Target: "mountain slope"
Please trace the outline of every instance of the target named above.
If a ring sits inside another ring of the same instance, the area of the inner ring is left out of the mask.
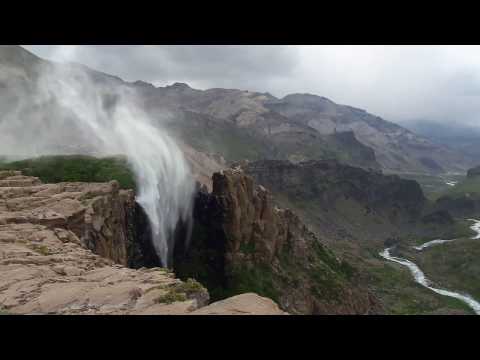
[[[269,153],[269,158],[286,159],[300,161],[332,157],[331,154],[347,163],[364,167],[373,167],[374,157],[382,168],[390,172],[409,172],[440,173],[449,171],[462,172],[472,166],[472,159],[457,151],[420,136],[402,127],[370,114],[363,110],[337,104],[323,97],[307,94],[290,94],[279,100],[270,94],[230,89],[210,89],[203,91],[190,88],[187,84],[176,84],[162,88],[151,87],[145,90],[148,95],[145,104],[152,109],[183,109],[196,113],[212,117],[212,122],[233,124],[236,129],[243,129],[254,136],[283,151],[283,155]],[[337,136],[346,132],[352,132],[354,138],[363,146],[356,145],[354,150],[343,147]],[[291,144],[301,143],[301,151]],[[374,149],[374,154],[367,154],[370,149]],[[322,147],[323,153],[314,147]],[[363,154],[355,158],[352,154]]]
[[[0,49],[0,85],[1,103],[0,118],[18,105],[18,99],[35,93],[35,78],[47,69],[60,68],[73,72],[85,72],[97,86],[116,88],[126,87],[137,92],[137,101],[150,117],[164,126],[186,143],[203,152],[220,153],[228,161],[245,159],[256,160],[264,158],[273,159],[285,159],[296,162],[310,160],[335,158],[345,163],[366,168],[383,169],[389,172],[409,172],[440,173],[448,171],[463,172],[475,164],[461,153],[436,143],[360,109],[337,104],[323,97],[307,94],[292,94],[279,99],[269,94],[233,89],[217,89],[199,90],[190,88],[187,84],[178,83],[160,88],[141,81],[128,83],[117,77],[99,72],[79,64],[56,64],[39,58],[20,47],[3,45]],[[50,116],[60,114],[50,103]],[[71,146],[73,138],[64,141]],[[38,113],[38,105],[30,111]],[[61,116],[65,117],[69,114],[64,111]]]
[[[480,148],[478,145],[480,142],[480,127],[469,126],[457,121],[443,122],[434,121],[426,119],[420,120],[413,120],[405,122],[404,126],[418,134],[428,138],[435,142],[444,144],[462,153],[467,157],[475,164],[480,163]]]
[[[237,90],[213,89],[203,91],[192,89],[185,84],[179,84],[158,88],[143,82],[127,83],[116,77],[92,70],[82,65],[74,64],[58,64],[39,59],[21,47],[0,47],[0,71],[2,75],[0,85],[2,98],[7,99],[0,110],[0,120],[14,136],[16,141],[27,144],[23,151],[31,155],[40,149],[44,152],[88,153],[88,139],[75,125],[74,116],[69,109],[59,105],[57,99],[51,99],[37,83],[39,77],[48,77],[54,81],[61,75],[81,79],[86,77],[94,86],[105,94],[105,104],[115,104],[116,98],[108,99],[108,93],[127,89],[135,94],[135,102],[152,120],[168,130],[172,135],[201,152],[222,154],[228,162],[247,158],[253,160],[264,158],[299,160],[322,158],[338,158],[346,162],[366,167],[379,168],[372,151],[351,136],[321,135],[314,129],[301,124],[296,124],[284,117],[265,108],[261,102],[272,98],[266,95]],[[6,143],[0,146],[2,154],[14,145]],[[42,130],[42,137],[34,136]]]

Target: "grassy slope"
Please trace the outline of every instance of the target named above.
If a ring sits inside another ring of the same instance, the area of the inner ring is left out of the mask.
[[[453,198],[461,196],[468,194],[479,197],[480,195],[480,176],[475,176],[477,177],[466,178],[462,181],[461,181],[455,186],[449,189],[443,193],[443,195],[453,197]]]
[[[418,182],[422,188],[426,197],[432,200],[436,200],[438,198],[446,192],[456,188],[450,186],[445,183],[448,181],[456,181],[461,182],[465,177],[462,175],[448,175],[438,176],[423,174],[399,174],[400,177],[407,179],[414,180]]]
[[[438,286],[460,292],[465,292],[470,294],[476,299],[480,301],[480,270],[480,263],[478,260],[480,257],[480,241],[466,238],[462,238],[448,243],[442,244],[426,249],[420,253],[411,251],[406,256],[414,261],[427,275]]]
[[[134,176],[125,159],[119,157],[97,158],[89,156],[77,155],[70,155],[66,156],[46,156],[24,160],[7,163],[6,162],[0,163],[0,169],[9,170],[21,170],[24,175],[39,177],[45,183],[72,182],[105,182],[113,180],[117,180],[120,184],[121,188],[135,188],[135,183]]]
[[[390,313],[398,315],[406,314],[411,315],[429,314],[441,310],[451,311],[452,310],[458,310],[473,315],[473,311],[465,304],[459,300],[446,297],[437,294],[416,283],[408,269],[399,264],[387,262],[379,257],[377,260],[369,261],[368,272],[371,285],[374,291],[381,299]],[[429,276],[428,270],[426,273]]]
[[[380,229],[390,227],[387,222],[382,226],[381,219],[365,216],[363,211],[350,203],[348,204],[336,204],[339,210],[336,220],[341,225],[340,217],[347,216],[359,225],[355,234],[357,239],[346,238],[343,240],[336,235],[337,240],[329,243],[330,247],[356,268],[363,274],[366,281],[384,304],[388,312],[392,314],[427,314],[442,311],[446,312],[454,310],[472,314],[471,309],[459,300],[453,299],[439,295],[423,287],[415,282],[408,269],[398,264],[388,262],[377,254],[384,247]],[[324,234],[323,223],[318,219],[323,211],[316,201],[287,197],[279,193],[275,197],[283,206],[295,209],[314,231],[320,234]],[[402,236],[408,245],[417,245],[436,238],[453,238],[473,235],[469,227],[472,223],[458,220],[454,225],[441,228],[428,229],[413,236]],[[367,235],[371,230],[374,225],[377,232],[374,237]],[[428,277],[430,273],[425,269]],[[417,232],[414,228],[410,230]]]

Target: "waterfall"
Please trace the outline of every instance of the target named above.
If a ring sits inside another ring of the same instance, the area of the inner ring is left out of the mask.
[[[35,81],[35,86],[26,93],[21,93],[20,100],[14,111],[3,115],[0,124],[0,152],[8,149],[11,153],[25,157],[30,156],[72,153],[86,153],[99,156],[116,155],[125,155],[136,177],[137,189],[137,201],[143,207],[150,221],[154,247],[164,267],[171,266],[173,243],[173,234],[178,223],[191,224],[194,183],[187,163],[180,149],[162,128],[158,119],[152,120],[143,110],[143,105],[137,96],[136,89],[106,75],[103,79],[95,78],[95,74],[78,65],[64,64],[44,67]]]

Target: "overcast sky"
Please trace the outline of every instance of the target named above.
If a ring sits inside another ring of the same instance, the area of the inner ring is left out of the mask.
[[[24,47],[41,57],[58,61],[75,61],[104,72],[118,76],[128,81],[141,80],[162,86],[176,82],[187,82],[191,87],[202,89],[214,87],[235,88],[266,92],[278,97],[295,92],[316,94],[327,97],[336,102],[361,108],[392,121],[401,122],[412,119],[427,119],[448,122],[460,122],[480,127],[480,46],[472,46],[255,46],[108,46],[68,46],[30,45]]]

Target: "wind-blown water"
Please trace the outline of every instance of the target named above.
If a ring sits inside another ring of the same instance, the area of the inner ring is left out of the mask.
[[[455,292],[437,288],[431,286],[431,283],[417,265],[408,260],[392,256],[390,252],[392,248],[388,248],[378,254],[386,259],[408,267],[416,282],[429,289],[441,295],[458,299],[466,303],[469,307],[473,309],[476,314],[480,316],[480,303],[467,294],[462,294]],[[454,239],[450,240],[443,240],[440,239],[431,241],[414,248],[420,251],[431,246],[447,242],[454,241]],[[470,228],[476,232],[476,235],[471,238],[473,239],[480,239],[480,221],[475,219],[467,219],[475,223]]]
[[[117,83],[95,81],[82,67],[63,65],[46,69],[36,80],[35,95],[22,103],[10,114],[5,114],[0,122],[0,144],[4,139],[5,148],[11,149],[24,156],[64,153],[65,145],[73,146],[75,154],[85,150],[90,154],[101,155],[125,155],[136,177],[137,189],[137,201],[144,209],[149,219],[152,231],[153,244],[163,266],[171,266],[173,242],[173,234],[179,221],[190,227],[194,184],[188,166],[179,147],[166,133],[157,122],[153,123],[143,110],[133,88]],[[21,125],[22,114],[28,114],[29,118],[28,123]]]

